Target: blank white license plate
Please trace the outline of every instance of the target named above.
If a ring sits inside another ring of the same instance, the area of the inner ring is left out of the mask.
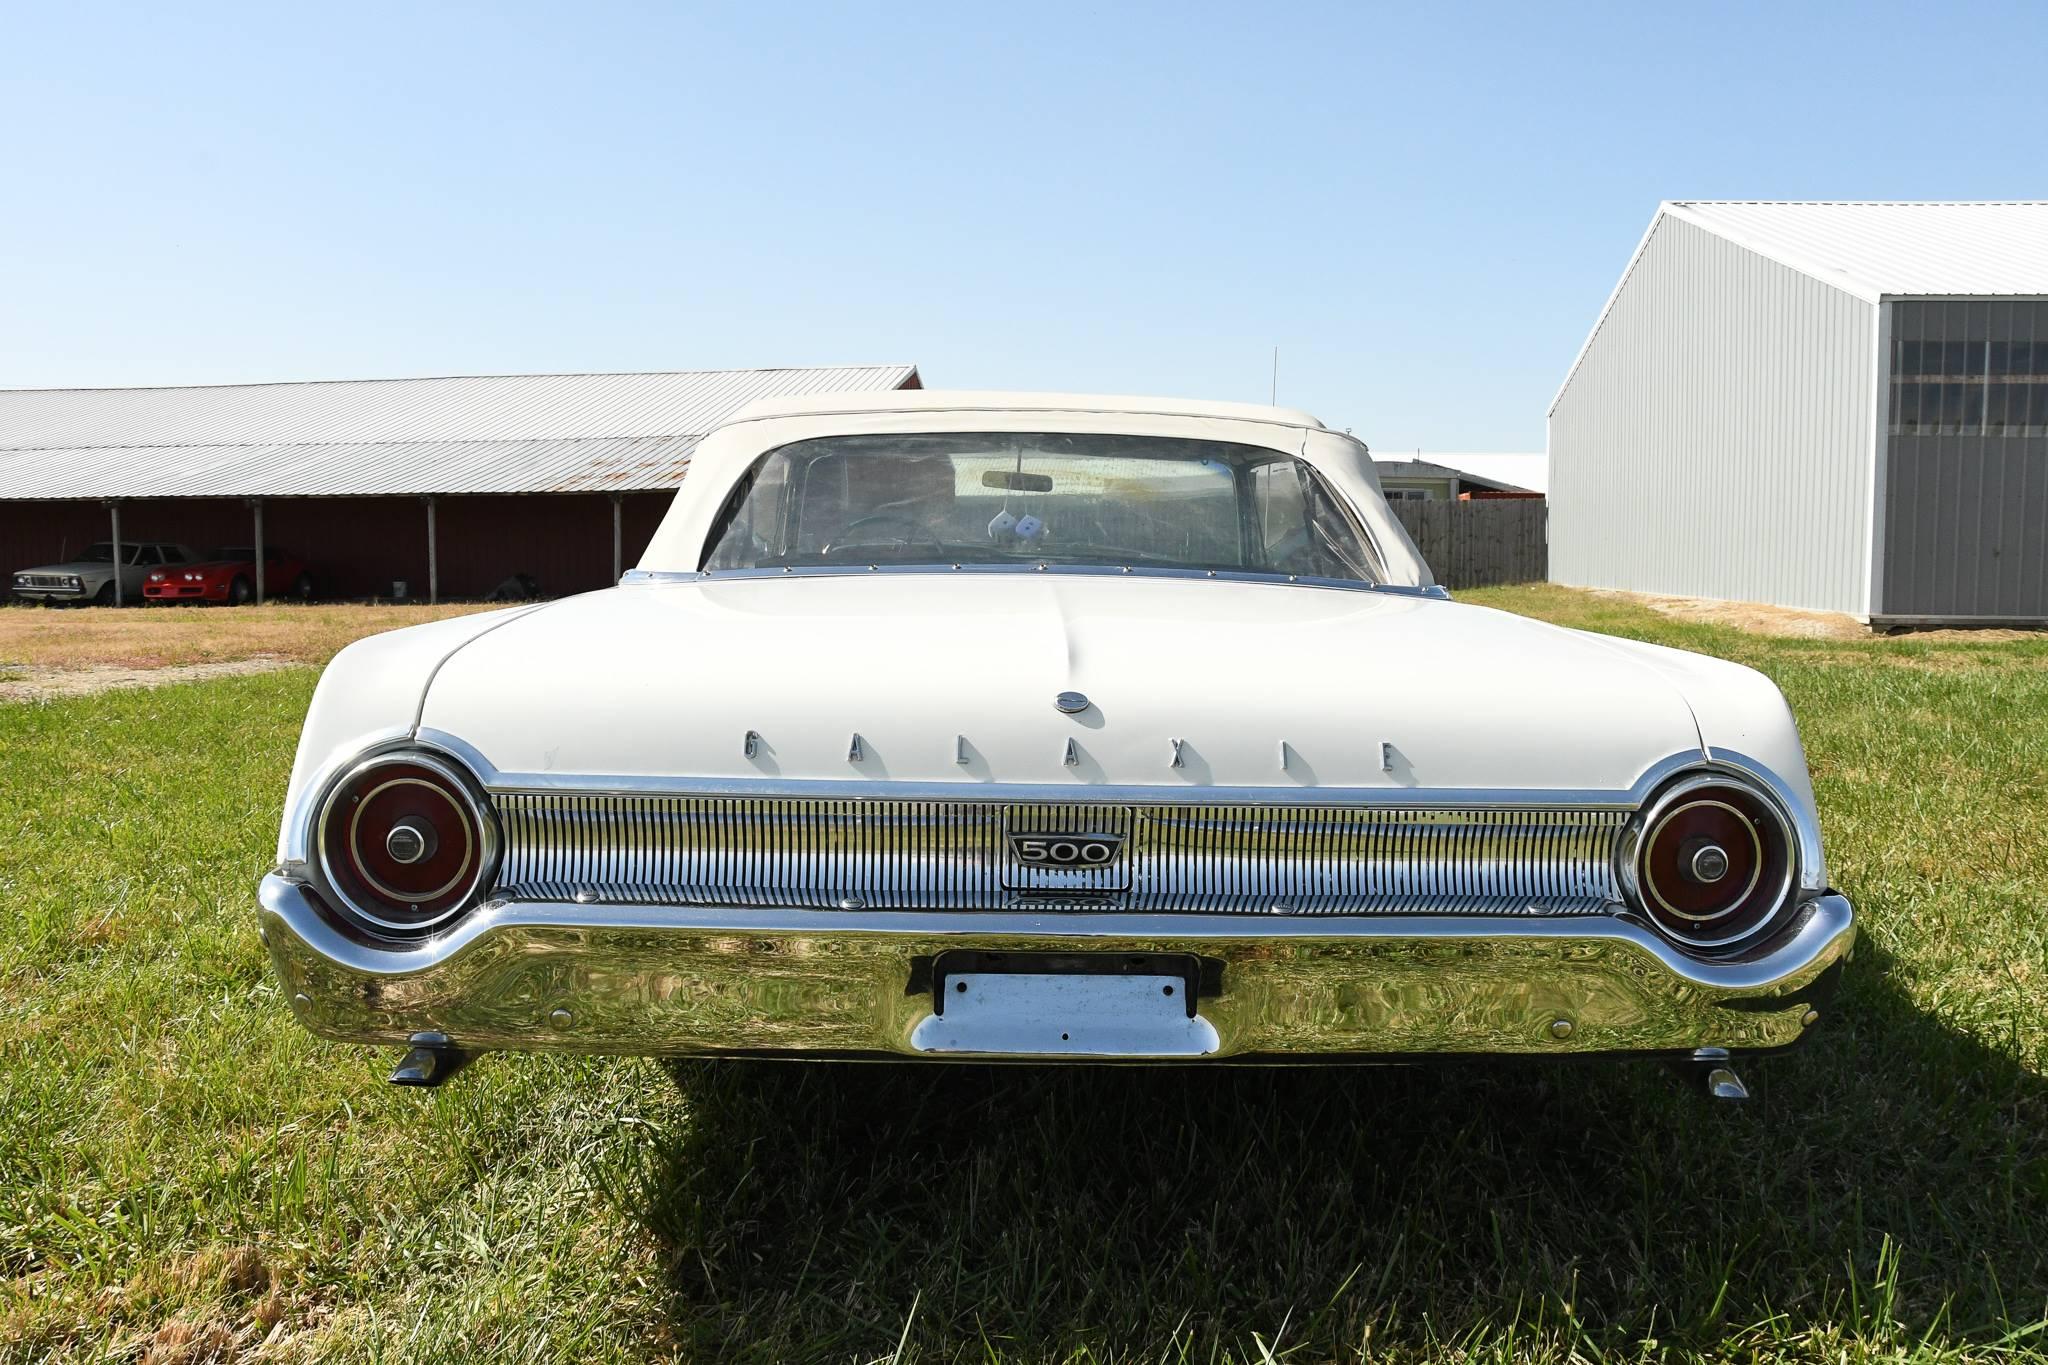
[[[927,1017],[913,1030],[912,1045],[924,1052],[1002,1056],[1080,1056],[1105,1058],[1196,1057],[1216,1052],[1219,1042],[1215,1028],[1199,1016],[1189,1017],[1186,979],[1176,976],[1057,973],[955,973],[943,979],[944,1013]]]

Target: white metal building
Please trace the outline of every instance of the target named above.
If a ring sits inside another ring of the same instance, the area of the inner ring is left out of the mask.
[[[2048,623],[2048,203],[1669,202],[1661,205],[1549,409],[1551,577],[1555,582],[1843,611],[1877,624]]]

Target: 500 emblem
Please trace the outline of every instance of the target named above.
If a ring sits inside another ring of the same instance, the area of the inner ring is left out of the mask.
[[[1065,869],[1080,869],[1101,867],[1112,863],[1121,851],[1123,835],[1035,833],[1009,836],[1011,851],[1019,863],[1031,867]]]

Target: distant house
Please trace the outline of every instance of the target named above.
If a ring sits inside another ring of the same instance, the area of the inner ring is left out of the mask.
[[[1419,453],[1412,459],[1374,459],[1384,493],[1390,501],[1509,497],[1536,498],[1543,496],[1541,488],[1505,480],[1498,472],[1473,467],[1483,463],[1527,472],[1533,481],[1541,481],[1543,457],[1516,455],[1442,455],[1424,459]]]
[[[1837,611],[1880,625],[2048,623],[2048,203],[1674,202],[1660,206],[1549,410],[1551,577],[1562,583]]]

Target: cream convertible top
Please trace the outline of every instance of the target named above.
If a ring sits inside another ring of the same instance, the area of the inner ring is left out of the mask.
[[[1350,504],[1375,543],[1392,585],[1427,586],[1435,581],[1405,531],[1386,506],[1368,449],[1349,435],[1328,431],[1312,415],[1289,409],[1248,404],[1157,398],[929,390],[880,392],[763,400],[746,406],[703,439],[693,454],[687,477],[638,564],[639,571],[694,572],[701,568],[711,527],[732,486],[763,454],[802,439],[869,433],[1014,432],[1097,433],[1211,440],[1265,448],[1301,458],[1317,470]]]

